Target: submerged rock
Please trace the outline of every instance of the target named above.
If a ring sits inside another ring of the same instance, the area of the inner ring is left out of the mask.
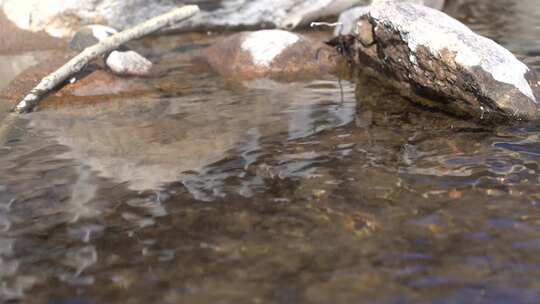
[[[309,78],[310,75],[327,74],[337,69],[339,57],[335,50],[322,43],[305,36],[281,30],[262,30],[253,32],[244,32],[233,35],[213,45],[206,50],[205,58],[213,68],[225,75],[233,77],[242,78],[272,77],[277,76],[292,77],[297,76]]]
[[[391,3],[384,1],[371,6],[366,14],[359,19],[355,31],[356,41],[354,47],[357,61],[373,69],[400,88],[407,88],[401,91],[414,96],[413,100],[462,116],[483,119],[536,119],[539,115],[540,79],[536,73],[521,62],[510,52],[490,39],[476,34],[457,20],[439,11],[422,6],[408,3]]]

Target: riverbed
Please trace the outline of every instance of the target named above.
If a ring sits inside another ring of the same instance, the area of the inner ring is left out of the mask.
[[[416,106],[368,76],[355,77],[322,75],[313,80],[296,82],[272,80],[237,81],[218,74],[197,58],[202,50],[225,34],[184,34],[149,38],[133,45],[166,72],[146,81],[138,94],[95,95],[90,103],[73,101],[73,106],[51,106],[17,119],[3,135],[0,150],[0,299],[23,303],[456,303],[539,303],[540,293],[540,122],[493,127],[470,122]],[[447,8],[447,12],[513,51],[530,66],[540,71],[540,9],[535,0],[468,0]],[[46,47],[0,53],[0,70],[6,75],[0,83],[0,90],[23,70],[56,52],[57,41]],[[320,38],[332,33],[309,33]],[[4,114],[10,106],[3,102],[1,107]]]

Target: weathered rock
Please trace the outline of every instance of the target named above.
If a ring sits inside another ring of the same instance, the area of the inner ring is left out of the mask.
[[[357,20],[368,12],[369,8],[368,6],[359,6],[343,11],[339,16],[338,23],[341,23],[341,26],[337,27],[334,32],[335,36],[339,35],[343,35],[352,34],[355,28]],[[439,10],[443,8],[445,0],[393,0],[389,2],[405,2],[419,4],[434,8]],[[374,0],[373,3],[376,4],[377,2],[388,1],[390,0]]]
[[[173,1],[155,0],[150,1],[144,0],[123,1],[119,0],[105,0],[101,1],[89,0],[74,1],[68,0],[52,0],[48,1],[34,0],[28,0],[23,2],[16,0],[5,0],[3,6],[4,11],[10,20],[16,23],[20,28],[35,31],[44,30],[51,35],[57,37],[70,37],[81,25],[96,23],[106,24],[115,28],[124,29],[165,12],[176,6]],[[365,4],[366,0],[256,0],[222,0],[218,1],[200,1],[201,13],[177,27],[184,29],[213,29],[227,27],[264,27],[280,25],[290,14],[303,21],[302,15],[321,15],[326,16],[326,11],[332,11],[334,15],[340,12],[331,9],[335,4],[328,6],[328,2],[334,2],[345,9],[355,4]],[[353,4],[347,7],[342,6],[344,2]]]
[[[80,52],[84,50],[84,49],[97,43],[104,39],[117,33],[118,31],[112,27],[101,25],[95,24],[97,25],[88,25],[80,28],[75,34],[72,38],[69,44],[69,48],[74,51]]]
[[[252,32],[243,32],[227,38],[215,44],[207,49],[205,57],[212,67],[224,75],[240,78],[275,77],[283,76],[288,77],[298,76],[307,78],[314,75],[327,74],[336,70],[340,58],[335,50],[317,41],[305,36],[281,30],[263,30]]]
[[[174,7],[173,3],[167,1],[153,0],[155,1],[137,0],[130,1],[114,0],[106,0],[102,1],[88,0],[75,1],[69,0],[53,0],[49,1],[33,0],[20,1],[14,0],[4,0],[3,7],[4,12],[8,18],[14,22],[18,27],[26,30],[35,31],[45,30],[49,35],[56,37],[70,37],[82,26],[89,24],[104,24],[116,28],[122,29],[141,22],[151,17],[156,16]]]
[[[294,29],[299,26],[321,18],[338,15],[345,10],[357,5],[364,5],[370,2],[367,0],[317,0],[315,1],[304,1],[297,6],[293,8],[283,20],[277,24],[278,27],[290,30]]]
[[[65,42],[64,40],[51,37],[45,33],[41,32],[36,33],[22,30],[6,18],[0,10],[0,54],[21,54],[22,52],[37,51],[43,51],[56,50],[65,48]]]
[[[144,76],[149,75],[152,67],[152,63],[144,57],[133,51],[114,51],[109,54],[106,60],[107,67],[111,69],[111,71],[118,75]]]
[[[381,2],[370,7],[369,12],[358,21],[355,32],[358,38],[354,48],[357,52],[356,60],[369,67],[385,75],[385,79],[389,80],[408,94],[414,94],[413,100],[431,106],[462,116],[483,119],[536,119],[539,115],[540,79],[536,73],[521,62],[510,52],[490,39],[477,35],[460,22],[437,10],[414,4]],[[371,32],[371,38],[366,34]]]
[[[121,29],[128,28],[143,21],[168,11],[177,5],[176,1],[164,0],[133,0],[129,1],[115,0],[82,0],[78,1],[66,0],[50,0],[46,1],[38,0],[4,0],[3,8],[8,18],[17,24],[20,28],[33,31],[39,31],[43,30],[55,37],[69,37],[82,26],[86,24],[99,23]],[[201,12],[192,18],[175,26],[179,30],[213,30],[217,29],[246,27],[255,28],[281,27],[290,29],[317,20],[332,16],[336,16],[344,10],[357,5],[367,5],[371,0],[220,0],[212,1],[200,0],[194,2],[200,6]],[[429,1],[441,1],[439,0],[425,0]]]

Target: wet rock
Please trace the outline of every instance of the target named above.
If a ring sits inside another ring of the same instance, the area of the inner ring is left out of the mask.
[[[0,98],[4,99],[11,103],[15,104],[19,101],[33,88],[38,84],[41,79],[60,67],[72,57],[73,53],[59,52],[54,52],[45,58],[40,58],[41,62],[33,62],[30,67],[27,67],[23,70],[18,70],[18,75],[11,80],[0,93]]]
[[[505,119],[536,119],[539,115],[540,79],[536,73],[521,62],[510,52],[490,39],[477,35],[460,22],[439,11],[419,5],[404,3],[390,3],[384,1],[371,6],[368,13],[359,19],[355,33],[357,39],[354,47],[357,52],[356,60],[372,70],[376,71],[395,86],[401,89],[402,93],[409,95],[414,101],[465,117],[494,120]]]
[[[123,96],[136,95],[140,95],[143,89],[149,90],[149,87],[145,86],[141,80],[131,79],[127,79],[113,75],[105,70],[97,68],[87,75],[84,75],[78,79],[73,83],[68,84],[51,96],[52,98],[59,97],[69,97],[78,96],[76,97],[107,96],[122,94]]]
[[[327,74],[337,69],[339,58],[333,49],[308,37],[280,30],[263,30],[252,32],[243,32],[227,38],[215,44],[207,49],[205,56],[210,65],[222,74],[233,77],[242,78],[274,77],[285,76],[283,77],[305,76]]]
[[[48,95],[42,103],[40,107],[60,107],[78,105],[86,105],[100,103],[108,101],[115,96],[119,97],[140,96],[150,92],[154,89],[146,83],[143,79],[118,77],[105,70],[105,67],[96,63],[88,66],[83,72],[76,75],[73,83],[67,83],[59,89]],[[13,79],[7,87],[0,92],[0,99],[4,99],[11,104],[14,105],[24,97],[44,76],[49,74],[61,66],[70,59],[73,55],[72,53],[57,53],[53,56],[29,68]],[[102,97],[107,95],[107,99]]]
[[[121,75],[144,76],[149,75],[152,67],[152,63],[144,57],[133,51],[127,51],[123,52],[119,51],[114,51],[109,54],[106,60],[107,67],[111,69],[115,74]]]

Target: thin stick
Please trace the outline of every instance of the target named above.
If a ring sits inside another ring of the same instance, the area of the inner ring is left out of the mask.
[[[87,48],[53,73],[42,79],[40,83],[25,96],[23,100],[19,102],[13,111],[17,113],[24,113],[32,111],[39,103],[44,96],[74,74],[80,71],[91,61],[106,53],[116,49],[127,42],[134,40],[191,17],[200,11],[197,5],[189,5],[174,9],[167,13],[153,18],[134,27],[123,31],[106,38],[94,45]]]

